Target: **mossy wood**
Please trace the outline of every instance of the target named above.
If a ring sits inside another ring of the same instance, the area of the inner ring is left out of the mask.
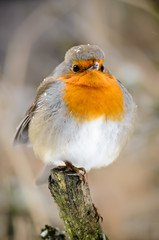
[[[51,174],[49,178],[49,188],[53,197],[55,201],[59,207],[60,211],[60,217],[62,218],[66,232],[69,237],[69,239],[74,240],[78,239],[79,240],[89,240],[93,239],[94,240],[98,239],[99,240],[108,239],[103,232],[99,222],[96,217],[96,213],[90,196],[90,192],[87,181],[86,174],[81,174],[80,176],[72,170],[66,171],[63,169],[56,168],[51,170]]]

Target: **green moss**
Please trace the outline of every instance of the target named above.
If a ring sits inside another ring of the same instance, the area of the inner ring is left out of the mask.
[[[49,188],[53,196],[55,201],[59,207],[60,211],[60,216],[63,221],[65,229],[69,238],[73,240],[78,239],[78,240],[91,239],[97,240],[103,239],[103,233],[100,224],[95,217],[95,211],[93,206],[87,181],[85,181],[84,176],[82,182],[78,175],[72,171],[66,172],[63,170],[53,169],[51,173],[51,177],[49,179]]]

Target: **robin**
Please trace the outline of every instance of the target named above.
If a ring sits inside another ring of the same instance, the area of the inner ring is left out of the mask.
[[[14,143],[31,143],[35,153],[45,162],[45,166],[39,178],[38,183],[44,183],[48,176],[50,168],[58,166],[62,166],[69,164],[77,168],[83,168],[87,171],[93,168],[97,168],[108,165],[116,159],[126,143],[132,131],[134,123],[136,106],[131,95],[121,83],[121,82],[114,77],[104,65],[104,55],[102,50],[97,45],[88,45],[74,46],[66,52],[64,61],[56,67],[52,74],[43,81],[38,88],[36,98],[27,111],[23,120],[17,130]]]

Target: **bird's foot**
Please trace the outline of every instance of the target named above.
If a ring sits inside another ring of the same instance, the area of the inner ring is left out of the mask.
[[[100,219],[102,223],[103,221],[103,217],[99,214],[97,209],[93,203],[93,207],[95,211],[95,217],[97,220],[98,223],[99,221]]]
[[[78,177],[79,175],[80,180],[82,180],[82,175],[80,171],[83,171],[85,176],[86,172],[84,168],[78,168],[73,165],[69,162],[67,161],[63,161],[65,162],[65,166],[58,166],[58,168],[63,169],[65,169],[66,172],[70,171],[71,170],[72,170],[77,173]]]

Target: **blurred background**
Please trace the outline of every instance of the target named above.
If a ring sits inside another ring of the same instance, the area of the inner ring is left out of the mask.
[[[93,170],[88,174],[89,182],[93,201],[104,219],[102,225],[105,232],[112,240],[159,240],[159,234],[159,0],[82,0],[78,1],[72,0],[28,0],[0,1],[0,140],[0,239],[16,240],[37,239],[41,229],[46,224],[63,228],[62,223],[58,216],[58,212],[55,204],[46,185],[38,187],[35,184],[35,179],[43,165],[41,161],[34,155],[32,149],[25,146],[13,148],[12,143],[17,126],[22,119],[27,108],[35,98],[36,89],[45,76],[50,74],[56,65],[62,61],[66,51],[74,45],[91,43],[99,45],[105,51],[105,64],[110,70],[131,92],[138,107],[138,111],[134,134],[126,147],[116,162],[105,168]]]

